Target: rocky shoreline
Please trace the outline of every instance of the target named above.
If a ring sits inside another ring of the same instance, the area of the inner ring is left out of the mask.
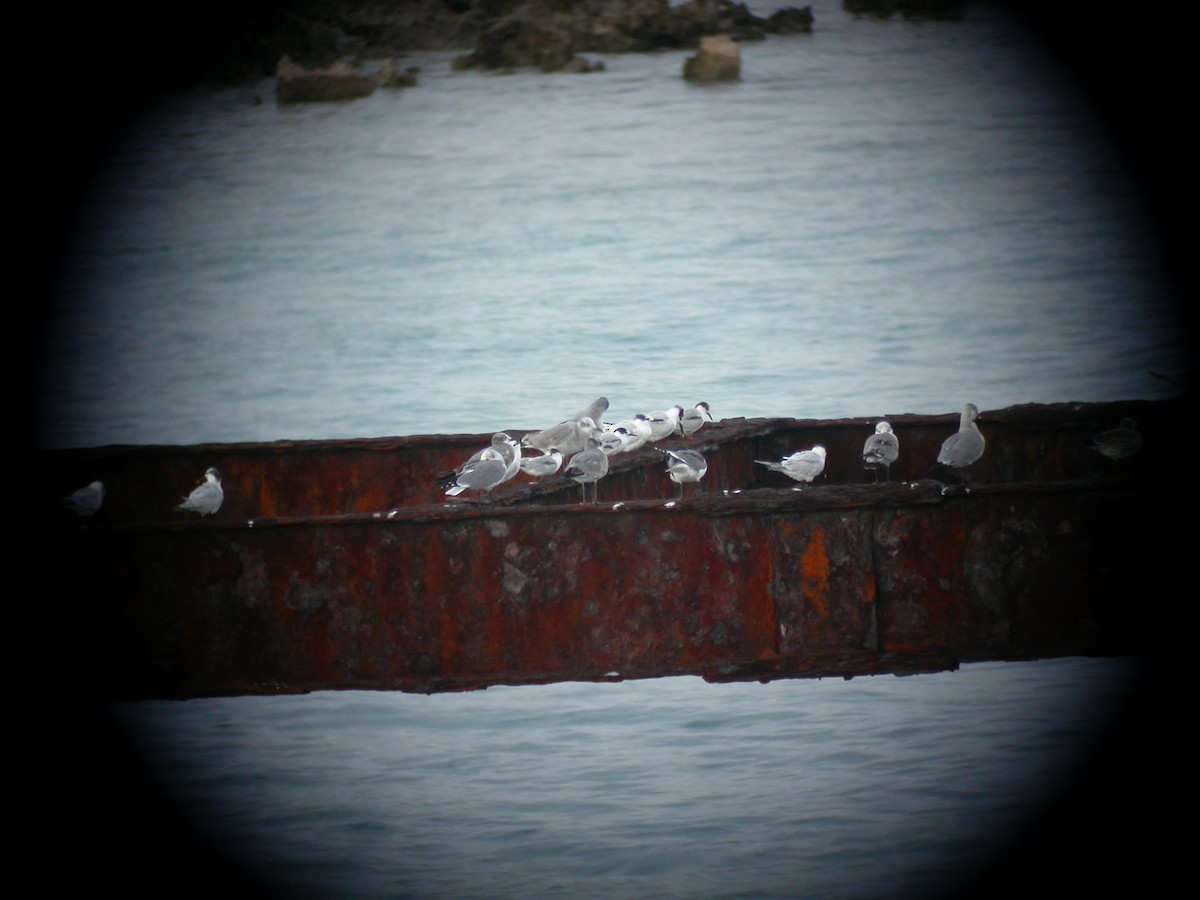
[[[619,0],[582,4],[563,3],[552,0],[526,0],[483,29],[472,52],[456,60],[456,68],[478,68],[500,70],[534,67],[543,71],[588,71],[588,61],[581,60],[580,53],[608,54],[698,47],[705,36],[724,35],[735,41],[761,41],[770,33],[791,33],[812,31],[813,17],[810,8],[781,10],[767,19],[755,16],[744,3],[727,0],[693,0],[673,7],[665,0]]]
[[[249,4],[218,0],[187,40],[170,75],[174,88],[227,87],[281,76],[289,80],[279,94],[287,102],[361,95],[376,85],[413,86],[412,72],[388,82],[388,70],[378,76],[381,63],[394,68],[403,55],[419,51],[460,51],[455,68],[503,71],[530,68],[546,72],[591,72],[604,67],[582,55],[699,48],[702,38],[721,35],[739,43],[764,40],[768,35],[812,32],[815,23],[811,7],[784,7],[764,19],[738,0],[414,0],[263,0]],[[842,0],[842,10],[855,17],[960,18],[965,0]]]
[[[611,54],[672,49],[700,48],[685,68],[684,77],[700,81],[732,80],[739,77],[740,62],[734,42],[763,40],[769,34],[812,32],[813,16],[810,7],[781,9],[765,19],[754,15],[744,3],[731,0],[691,0],[674,6],[667,0],[415,0],[390,3],[348,0],[322,8],[323,16],[292,17],[273,41],[249,43],[262,48],[260,56],[225,65],[226,80],[241,71],[249,77],[275,74],[278,100],[286,103],[348,99],[368,94],[377,86],[414,86],[416,73],[408,69],[406,79],[395,79],[397,57],[415,50],[448,50],[473,48],[455,59],[453,68],[504,71],[532,68],[544,72],[591,72],[603,69],[603,62],[587,59],[583,53]],[[715,35],[727,43],[712,44]],[[262,72],[271,63],[274,72]]]
[[[810,8],[787,8],[765,19],[754,14],[745,3],[728,0],[693,0],[673,6],[666,0],[409,0],[278,0],[251,18],[236,16],[224,26],[225,38],[212,41],[197,81],[206,86],[228,86],[274,76],[283,57],[307,72],[352,64],[365,65],[420,50],[464,51],[455,67],[502,70],[532,67],[544,71],[591,71],[591,64],[581,60],[581,53],[604,54],[697,48],[705,35],[724,34],[737,41],[760,41],[770,34],[811,32],[814,20]]]

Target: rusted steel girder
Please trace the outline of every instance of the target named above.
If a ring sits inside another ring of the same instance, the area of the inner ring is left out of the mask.
[[[713,680],[932,671],[970,660],[1141,652],[1140,616],[1130,605],[1161,535],[1139,472],[1154,464],[1154,442],[1129,466],[1108,466],[1081,442],[1124,409],[1071,408],[981,415],[992,461],[969,486],[954,486],[924,478],[906,481],[953,428],[953,417],[894,417],[906,465],[886,484],[865,483],[859,455],[872,421],[740,420],[724,423],[693,444],[709,447],[710,476],[679,502],[656,453],[624,461],[600,486],[600,505],[581,505],[573,483],[518,484],[491,504],[446,503],[435,479],[487,441],[485,436],[84,451],[53,455],[54,464],[109,479],[111,500],[92,523],[59,523],[56,532],[77,562],[68,573],[86,628],[82,652],[104,697],[170,697],[348,688],[459,690],[495,684],[698,674]],[[830,447],[830,483],[794,490],[752,460],[776,458],[816,439]],[[208,464],[224,470],[227,502],[212,520],[186,521],[168,511],[171,503]],[[1149,436],[1165,408],[1141,405]],[[1003,481],[1005,472],[1041,473],[1041,480]]]

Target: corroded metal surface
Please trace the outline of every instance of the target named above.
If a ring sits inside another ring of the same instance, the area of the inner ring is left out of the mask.
[[[461,436],[170,448],[106,448],[47,455],[63,493],[97,477],[109,486],[105,507],[91,522],[56,521],[54,531],[75,563],[67,574],[87,625],[84,653],[101,695],[131,697],[287,692],[334,688],[458,690],[495,684],[698,674],[715,680],[927,671],[954,667],[959,661],[1140,651],[1136,614],[1128,607],[1157,539],[1143,478],[1156,464],[1155,431],[1170,413],[1164,403],[1014,408],[980,415],[989,451],[967,486],[925,477],[942,439],[956,427],[957,416],[890,416],[903,448],[891,482],[876,484],[859,457],[875,420],[726,420],[689,443],[708,449],[709,476],[679,502],[659,456],[648,449],[621,460],[599,486],[600,505],[580,505],[578,487],[559,476],[537,485],[524,478],[498,491],[494,503],[447,502],[435,482],[491,436]],[[752,461],[775,458],[816,441],[830,448],[827,477],[802,490]],[[209,464],[223,470],[227,502],[211,520],[188,520],[170,508]],[[1114,465],[1085,446],[1083,439],[1131,414],[1147,435],[1143,454]]]

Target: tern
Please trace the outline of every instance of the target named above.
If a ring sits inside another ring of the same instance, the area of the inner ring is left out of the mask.
[[[700,430],[704,423],[713,421],[710,405],[703,401],[698,403],[691,409],[684,412],[681,420],[682,432],[684,436],[689,438],[695,433]]]
[[[219,509],[223,501],[223,493],[220,475],[217,469],[211,467],[206,470],[204,481],[192,491],[182,503],[176,506],[176,510],[195,512],[203,516],[211,515]]]
[[[102,481],[93,481],[88,485],[77,490],[67,497],[63,498],[64,507],[80,516],[92,516],[99,510],[103,502],[105,491]]]
[[[700,452],[695,450],[686,449],[684,450],[660,450],[667,458],[667,471],[670,477],[679,487],[679,499],[683,497],[685,483],[698,483],[706,474],[708,467],[706,459]]]
[[[1118,427],[1107,430],[1096,435],[1088,442],[1096,451],[1113,460],[1119,460],[1127,458],[1137,452],[1141,445],[1142,439],[1140,434],[1137,430],[1135,421],[1131,418],[1123,418]]]
[[[677,405],[668,410],[651,414],[644,417],[652,430],[648,440],[652,442],[657,442],[673,434],[682,434],[682,427],[681,422],[684,412],[681,406]]]
[[[796,481],[810,483],[823,471],[826,459],[826,448],[821,445],[816,445],[809,450],[798,451],[784,458],[779,463],[759,460],[754,461],[774,471],[781,472]]]
[[[557,449],[553,449],[548,453],[538,456],[531,456],[523,457],[520,461],[520,468],[522,472],[533,477],[545,477],[557,473],[562,466],[563,454]]]
[[[649,420],[645,415],[639,414],[632,419],[622,422],[613,427],[612,431],[617,432],[623,431],[625,435],[621,452],[632,452],[640,448],[650,439],[652,432]]]
[[[606,455],[611,456],[624,451],[631,440],[631,435],[625,427],[620,426],[604,431],[599,438],[599,447]]]

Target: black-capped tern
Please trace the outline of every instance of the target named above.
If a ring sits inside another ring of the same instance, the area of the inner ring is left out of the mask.
[[[184,501],[176,507],[177,510],[195,512],[203,516],[213,515],[219,509],[223,501],[223,492],[220,475],[217,469],[209,467],[206,471],[204,481],[192,491]]]
[[[816,445],[809,450],[798,451],[784,458],[779,462],[756,460],[756,463],[764,466],[773,471],[781,472],[790,478],[799,482],[811,483],[824,469],[827,455],[825,446]]]

